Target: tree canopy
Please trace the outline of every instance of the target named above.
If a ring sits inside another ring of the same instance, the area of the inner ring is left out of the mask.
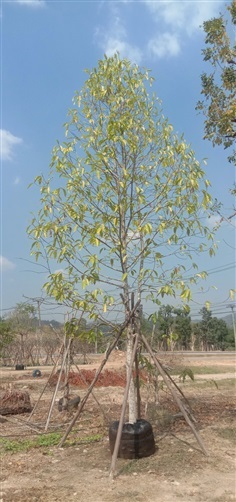
[[[4,357],[5,349],[11,344],[14,339],[14,335],[12,332],[11,323],[7,320],[3,318],[0,317],[0,356],[1,358]]]
[[[13,309],[8,317],[10,323],[11,329],[15,336],[15,337],[20,336],[20,349],[18,355],[22,364],[24,362],[25,354],[25,341],[28,336],[36,331],[37,322],[36,315],[35,307],[27,303],[17,303],[15,308]]]
[[[36,316],[36,311],[34,307],[30,304],[21,302],[23,303],[17,303],[15,307],[8,316],[8,320],[10,321],[12,329],[16,335],[19,334],[24,336],[31,332],[35,331],[37,323]]]
[[[227,347],[227,343],[229,342],[229,330],[224,319],[219,319],[216,317],[212,317],[212,312],[205,307],[200,310],[202,316],[202,320],[198,323],[199,333],[199,337],[202,344],[203,350],[207,350],[212,347],[215,347],[223,349]]]
[[[69,122],[65,125],[67,140],[54,148],[49,179],[39,175],[34,182],[40,185],[41,196],[41,210],[33,219],[28,231],[33,240],[32,252],[37,258],[44,257],[48,264],[51,259],[63,265],[63,270],[55,272],[49,264],[50,277],[46,285],[47,292],[61,302],[67,302],[74,308],[87,310],[92,318],[97,315],[96,307],[102,304],[103,313],[115,302],[110,293],[112,289],[124,294],[126,303],[132,290],[144,294],[154,301],[160,296],[175,295],[178,290],[182,299],[189,299],[191,294],[182,276],[187,267],[191,267],[193,253],[208,249],[213,254],[212,236],[204,222],[204,215],[211,206],[211,198],[208,192],[209,182],[189,145],[173,133],[173,128],[164,117],[158,99],[148,94],[145,83],[152,85],[152,79],[148,72],[116,56],[99,61],[98,67],[91,71],[82,91],[75,94],[73,109],[69,111]],[[187,272],[191,282],[198,276]],[[171,257],[175,257],[176,266],[172,266]],[[186,259],[185,265],[181,264],[183,255]]]
[[[236,53],[235,36],[236,14],[236,1],[233,0],[227,8],[229,16],[220,16],[204,22],[203,27],[205,34],[205,41],[206,47],[203,51],[204,61],[210,63],[213,71],[208,73],[204,72],[201,76],[202,90],[203,99],[197,103],[197,109],[203,112],[205,116],[205,134],[204,139],[210,140],[214,146],[222,144],[226,149],[235,146],[236,130]],[[229,161],[235,163],[236,161],[235,148],[229,156]],[[230,32],[232,26],[232,31]]]
[[[166,350],[170,349],[173,350],[176,344],[180,344],[181,348],[188,348],[190,343],[191,337],[191,319],[189,313],[187,309],[176,308],[170,305],[162,305],[158,311],[157,322],[157,337],[162,340],[162,347]]]
[[[85,312],[92,319],[106,321],[108,314],[127,318],[132,309],[133,294],[137,300],[150,300],[158,304],[165,295],[179,296],[184,302],[191,298],[190,285],[198,280],[203,274],[197,272],[193,257],[195,253],[205,251],[214,254],[213,236],[206,224],[207,211],[211,209],[211,197],[208,191],[209,183],[191,148],[182,137],[178,138],[169,122],[163,115],[160,103],[155,94],[149,94],[153,79],[148,71],[116,55],[99,61],[97,67],[87,72],[89,76],[81,91],[76,93],[69,115],[69,120],[65,125],[66,140],[54,147],[48,180],[40,174],[34,182],[40,186],[41,196],[41,209],[33,219],[27,231],[33,240],[32,253],[38,259],[44,259],[48,265],[49,277],[45,286],[47,293],[76,311]],[[129,341],[133,328],[130,322],[127,329]],[[55,271],[55,263],[60,265],[60,270]]]

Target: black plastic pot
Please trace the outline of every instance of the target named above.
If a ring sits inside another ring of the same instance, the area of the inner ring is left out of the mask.
[[[42,374],[40,370],[39,369],[35,369],[32,374],[32,376],[36,378],[41,377]]]
[[[123,425],[119,450],[118,453],[118,457],[123,458],[130,459],[147,457],[155,453],[156,450],[154,437],[152,427],[150,423],[143,419],[139,419],[133,424],[127,423]],[[116,422],[111,423],[109,429],[109,441],[111,454],[113,453],[119,424],[119,421],[114,421]]]
[[[15,369],[16,370],[24,370],[25,368],[26,367],[22,364],[16,364]]]

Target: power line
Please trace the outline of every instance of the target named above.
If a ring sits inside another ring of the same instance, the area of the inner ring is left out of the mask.
[[[230,270],[235,268],[235,265],[227,267],[217,270],[216,270],[213,272],[209,272],[206,274],[210,275],[214,275],[214,274]]]
[[[226,264],[216,267],[209,269],[208,272],[209,272],[220,269],[223,267],[227,267],[232,265],[235,266],[235,262],[231,262],[227,264]]]

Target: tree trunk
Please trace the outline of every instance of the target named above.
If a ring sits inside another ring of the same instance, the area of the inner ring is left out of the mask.
[[[21,340],[20,345],[21,349],[20,347],[20,363],[23,364],[24,358],[24,336],[21,332],[20,335],[21,338],[19,339]]]
[[[137,412],[136,395],[134,381],[133,376],[131,379],[128,398],[129,410],[129,423],[135,423],[137,419]],[[133,340],[132,325],[129,325],[127,329],[127,347],[126,368],[126,373],[128,379],[128,376],[130,365],[133,347]]]
[[[195,345],[195,338],[194,334],[191,334],[191,335],[190,350],[193,351],[194,351]]]

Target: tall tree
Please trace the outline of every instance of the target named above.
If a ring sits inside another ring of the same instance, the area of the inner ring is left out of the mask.
[[[188,347],[190,342],[192,329],[191,326],[191,320],[188,308],[176,308],[170,305],[164,305],[158,310],[157,323],[158,327],[159,337],[161,337],[163,349],[167,351],[169,347],[172,351],[175,348],[176,344],[181,348],[184,347],[186,350]]]
[[[0,357],[4,359],[5,352],[6,350],[10,345],[14,339],[14,335],[12,331],[11,323],[7,320],[3,318],[0,318]]]
[[[212,348],[217,349],[225,349],[228,345],[228,340],[230,340],[230,335],[229,330],[225,321],[216,317],[212,317],[212,312],[204,306],[200,311],[200,313],[202,316],[202,320],[196,324],[194,330],[196,335],[196,339],[200,339],[202,348],[203,350],[207,350]]]
[[[191,327],[191,318],[189,314],[188,310],[182,309],[175,309],[175,332],[178,336],[179,340],[179,342],[186,351],[189,347],[191,339],[192,328]]]
[[[28,231],[33,240],[32,252],[37,259],[45,259],[49,267],[49,278],[45,286],[47,293],[75,310],[87,312],[88,318],[106,322],[120,311],[119,319],[127,319],[127,369],[130,364],[134,330],[133,320],[128,321],[134,294],[136,300],[151,300],[157,304],[164,295],[179,295],[183,301],[191,298],[190,284],[200,277],[194,270],[193,253],[206,250],[214,254],[213,236],[204,224],[203,213],[211,207],[211,198],[208,192],[209,183],[191,148],[173,133],[173,128],[163,116],[158,99],[148,92],[153,80],[148,71],[142,69],[117,55],[99,61],[97,68],[87,72],[89,76],[81,91],[75,94],[73,109],[69,110],[69,121],[65,126],[67,140],[54,148],[49,177],[39,176],[34,180],[41,188],[41,209],[33,219]],[[133,423],[136,419],[136,411],[134,385],[131,383],[129,401],[129,420]],[[59,272],[52,271],[55,261],[64,269]],[[192,273],[187,273],[189,280],[183,278],[187,266]]]
[[[217,349],[225,349],[227,346],[227,342],[229,335],[229,330],[227,325],[224,319],[218,319],[217,317],[213,317],[212,319],[212,323],[213,339],[214,348]]]
[[[9,318],[11,325],[12,330],[15,335],[20,337],[20,349],[18,354],[18,358],[21,363],[25,362],[24,361],[25,355],[25,342],[27,335],[34,333],[36,330],[37,323],[35,307],[26,303],[18,303],[12,312],[10,313]]]
[[[205,134],[204,139],[210,140],[214,146],[223,144],[225,149],[235,146],[236,130],[236,53],[235,36],[236,14],[236,0],[233,0],[227,8],[229,15],[229,19],[222,15],[204,22],[203,26],[205,34],[205,41],[206,47],[203,51],[204,61],[209,62],[212,67],[212,72],[207,74],[205,71],[201,76],[203,100],[199,101],[196,108],[204,113],[205,117]],[[236,161],[235,148],[229,156],[229,161],[235,163]]]
[[[211,345],[212,339],[213,330],[212,329],[212,313],[207,307],[203,307],[200,311],[201,316],[202,314],[202,319],[199,324],[201,337],[202,345],[202,346],[204,350],[208,350],[209,346]]]
[[[168,350],[169,346],[171,346],[171,337],[173,332],[174,318],[174,307],[170,305],[163,305],[160,309],[159,308],[157,320],[158,328],[163,344],[163,346],[164,350]]]
[[[213,346],[215,350],[222,350],[234,348],[234,332],[227,325],[224,319],[220,319],[212,316],[211,312],[208,311],[206,315],[203,315],[202,320],[198,322],[192,323],[192,334],[193,338],[192,341],[194,350],[206,350],[211,346]]]

